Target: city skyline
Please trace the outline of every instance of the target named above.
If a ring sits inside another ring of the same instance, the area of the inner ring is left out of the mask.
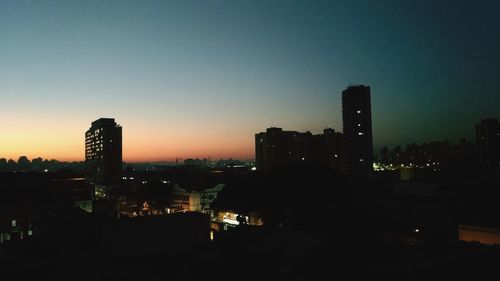
[[[500,89],[496,79],[500,74],[497,66],[500,61],[500,4],[486,1],[479,5],[450,1],[419,3],[373,3],[361,1],[348,4],[336,2],[228,2],[206,3],[202,1],[177,2],[91,1],[67,3],[47,1],[25,2],[1,1],[0,9],[0,157],[16,159],[21,155],[71,161],[84,160],[82,136],[90,121],[103,117],[113,117],[123,125],[123,157],[128,162],[170,160],[176,158],[254,158],[254,134],[272,126],[293,130],[317,133],[329,127],[342,132],[341,92],[351,83],[371,85],[374,152],[384,146],[445,139],[455,142],[462,137],[474,141],[474,125],[484,117],[499,117]]]

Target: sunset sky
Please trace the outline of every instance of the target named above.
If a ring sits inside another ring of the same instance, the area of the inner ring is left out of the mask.
[[[328,126],[342,132],[340,93],[350,84],[371,85],[374,144],[376,153],[383,146],[445,139],[455,142],[463,136],[474,142],[474,124],[484,117],[500,117],[500,1],[237,1],[18,1],[0,0],[0,157],[16,159],[21,156],[76,160],[84,160],[84,134],[91,122],[101,117],[115,118],[123,128],[123,157],[125,161],[153,161],[192,157],[233,158],[249,159],[254,157],[254,134],[274,125],[289,130],[320,132]]]

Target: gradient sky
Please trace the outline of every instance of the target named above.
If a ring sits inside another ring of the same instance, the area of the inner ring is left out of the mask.
[[[456,142],[461,136],[473,140],[474,124],[484,117],[500,117],[500,1],[260,1],[88,1],[17,1],[0,0],[0,157],[17,159],[20,155],[68,160],[84,160],[84,134],[92,121],[101,117],[113,117],[123,126],[124,161],[171,160],[176,157],[254,158],[254,134],[272,125],[291,130],[319,132],[327,126],[342,131],[340,93],[348,84],[369,84],[372,90],[372,112],[375,151],[382,146],[445,139]]]

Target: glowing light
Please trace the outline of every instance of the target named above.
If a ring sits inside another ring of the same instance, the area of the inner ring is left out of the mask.
[[[223,222],[234,225],[239,225],[240,223],[236,220],[228,218],[224,218],[223,221]]]
[[[252,171],[256,171],[258,169],[256,167],[252,167],[251,169]]]

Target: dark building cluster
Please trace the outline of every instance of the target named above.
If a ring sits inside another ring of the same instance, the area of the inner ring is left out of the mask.
[[[488,118],[482,120],[476,126],[476,144],[472,143],[462,138],[458,143],[454,144],[447,140],[439,141],[435,141],[419,144],[412,143],[407,145],[403,148],[398,145],[391,149],[384,147],[380,152],[374,168],[378,171],[388,171],[401,170],[402,174],[405,172],[411,172],[410,178],[428,177],[435,177],[436,174],[457,177],[466,177],[472,174],[479,175],[494,175],[500,173],[500,127],[497,119]]]
[[[418,144],[413,143],[408,145],[403,149],[401,146],[397,146],[390,150],[386,147],[382,148],[379,155],[378,163],[386,169],[395,168],[401,166],[408,167],[412,167],[424,169],[432,169],[436,171],[446,171],[469,170],[474,168],[475,160],[475,150],[473,144],[463,139],[457,144],[453,144],[446,140],[442,141],[435,141],[426,143]]]
[[[343,162],[343,143],[342,134],[332,129],[325,129],[323,134],[315,135],[309,132],[302,133],[294,131],[284,131],[280,128],[273,128],[267,128],[266,132],[262,132],[255,135],[256,168],[260,170],[270,170],[285,167],[291,164],[308,163],[319,166],[326,166],[341,170]]]
[[[343,133],[328,128],[318,135],[307,132],[288,131],[273,127],[255,135],[256,166],[237,160],[185,159],[181,166],[177,157],[174,165],[122,163],[122,128],[112,118],[102,118],[93,122],[85,134],[85,171],[79,172],[46,171],[49,162],[21,157],[18,162],[0,159],[0,274],[22,278],[30,273],[51,280],[190,280],[212,278],[216,280],[367,280],[371,279],[416,280],[450,279],[455,280],[483,279],[487,276],[498,276],[496,266],[500,261],[500,224],[498,220],[500,193],[499,156],[499,128],[497,119],[486,119],[476,126],[477,140],[476,146],[464,140],[457,144],[441,141],[382,149],[378,159],[373,159],[370,95],[368,86],[351,86],[342,92]],[[418,177],[411,173],[414,169],[430,171],[430,177]],[[387,177],[384,169],[401,171],[401,177]],[[471,169],[483,170],[488,174],[471,173]],[[450,177],[437,177],[446,172]]]
[[[27,156],[20,156],[17,161],[12,159],[0,158],[0,172],[28,172],[32,171],[39,172],[51,172],[63,170],[71,170],[82,171],[85,167],[85,163],[76,161],[70,162],[59,161],[54,159],[44,159],[40,157],[34,158],[30,160]]]
[[[270,170],[300,163],[329,167],[341,171],[349,175],[364,178],[372,177],[373,153],[370,86],[358,85],[360,86],[350,86],[342,92],[343,134],[331,129],[325,129],[323,134],[314,135],[309,132],[303,133],[292,131],[284,131],[280,128],[269,128],[264,132],[255,134],[256,168],[264,170]]]

